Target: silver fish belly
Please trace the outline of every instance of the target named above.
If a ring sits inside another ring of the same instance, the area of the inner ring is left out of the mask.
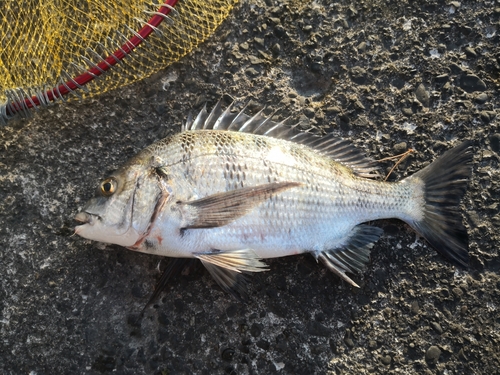
[[[376,166],[347,142],[331,136],[319,137],[306,133],[298,133],[282,124],[277,124],[259,113],[252,117],[242,113],[231,113],[230,108],[223,111],[219,104],[209,113],[204,109],[194,121],[189,121],[182,132],[151,145],[102,182],[96,194],[75,218],[82,223],[74,230],[82,237],[121,245],[136,251],[178,258],[199,258],[223,289],[236,294],[241,293],[238,275],[243,272],[260,272],[268,269],[261,259],[292,255],[308,252],[349,283],[356,285],[346,273],[362,270],[369,259],[369,252],[382,233],[382,229],[362,223],[385,218],[397,218],[405,221],[455,264],[466,267],[468,261],[467,236],[458,207],[470,177],[472,154],[470,142],[466,142],[449,151],[431,165],[395,184],[376,180]]]

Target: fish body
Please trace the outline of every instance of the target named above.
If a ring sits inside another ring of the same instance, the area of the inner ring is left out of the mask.
[[[364,223],[386,218],[396,218],[405,221],[455,264],[466,266],[468,259],[467,236],[458,207],[471,172],[470,164],[472,157],[470,142],[463,143],[414,175],[395,183],[377,180],[375,164],[347,142],[331,136],[321,137],[295,131],[281,123],[277,124],[260,113],[252,117],[242,113],[231,113],[229,108],[223,112],[219,104],[209,113],[204,109],[195,120],[189,120],[182,132],[164,139],[147,147],[101,183],[96,194],[75,218],[83,224],[76,227],[76,233],[85,238],[121,245],[132,250],[176,258],[199,258],[223,289],[237,294],[241,292],[238,275],[242,272],[259,272],[267,269],[261,259],[288,256],[308,252],[349,283],[356,285],[346,273],[361,270],[368,261],[370,249],[382,234],[382,229]]]

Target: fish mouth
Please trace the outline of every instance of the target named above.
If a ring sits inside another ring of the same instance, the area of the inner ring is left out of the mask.
[[[84,211],[83,211],[74,216],[74,220],[82,224],[77,225],[80,226],[87,224],[92,225],[95,223],[95,218],[99,219],[99,217],[97,216]]]

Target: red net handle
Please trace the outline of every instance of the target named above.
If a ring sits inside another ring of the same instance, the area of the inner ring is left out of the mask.
[[[44,93],[44,97],[50,101],[54,101],[60,98],[59,95],[66,95],[71,92],[78,89],[110,69],[121,61],[146,39],[164,20],[166,16],[172,12],[173,7],[177,4],[178,0],[166,0],[158,9],[157,14],[153,15],[147,23],[133,36],[111,55],[102,60],[93,67],[82,74]],[[20,101],[9,103],[6,109],[6,115],[12,116],[21,111],[23,111],[27,108],[31,108],[42,105],[37,95],[30,98],[26,98]]]

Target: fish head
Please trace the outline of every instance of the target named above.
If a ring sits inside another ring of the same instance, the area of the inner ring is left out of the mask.
[[[129,164],[101,181],[97,188],[94,197],[90,199],[79,213],[75,216],[75,220],[82,224],[75,226],[75,233],[82,237],[96,241],[130,247],[139,242],[144,238],[155,215],[155,210],[161,195],[161,190],[156,179],[141,164],[133,165]]]

